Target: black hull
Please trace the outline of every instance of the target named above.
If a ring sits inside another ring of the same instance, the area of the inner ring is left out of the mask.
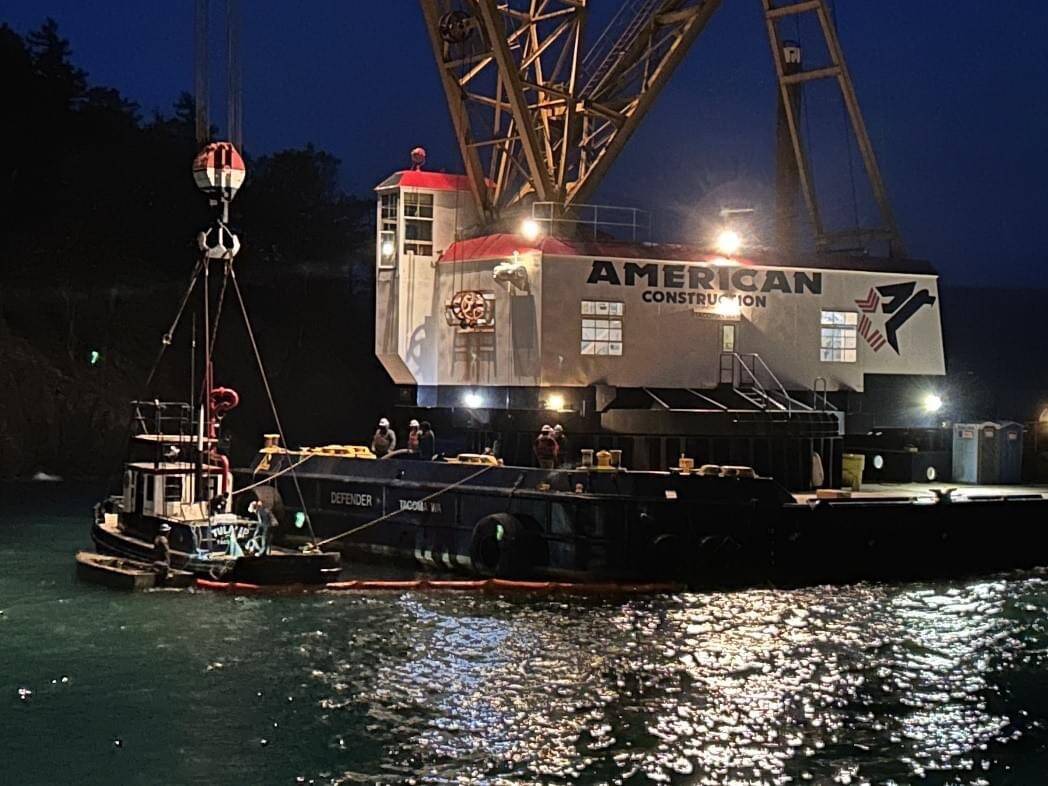
[[[683,581],[698,589],[769,584],[783,586],[972,575],[1048,565],[1048,499],[1006,498],[924,504],[909,499],[820,501],[815,505],[799,504],[770,479],[681,476],[662,473],[604,473],[499,467],[486,471],[474,465],[395,460],[380,461],[326,456],[312,459],[297,472],[314,530],[321,540],[364,528],[331,544],[347,553],[483,577],[597,581]],[[277,479],[284,540],[294,543],[306,533],[287,525],[301,507],[287,473]],[[276,473],[281,466],[278,455],[269,470]]]
[[[285,585],[300,584],[317,585],[337,580],[341,569],[340,555],[336,552],[309,554],[283,549],[273,549],[269,555],[239,557],[230,567],[199,559],[186,552],[177,550],[177,546],[171,550],[171,567],[190,572],[201,578],[265,585]],[[141,561],[150,562],[154,556],[151,542],[96,522],[92,528],[92,539],[99,552]],[[171,538],[173,545],[179,543],[177,524],[173,529]]]

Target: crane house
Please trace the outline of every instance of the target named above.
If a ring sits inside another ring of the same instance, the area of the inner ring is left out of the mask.
[[[944,368],[936,273],[926,262],[839,254],[723,256],[688,246],[560,237],[555,222],[536,221],[540,231],[532,241],[518,232],[468,236],[476,220],[464,177],[407,169],[378,186],[376,352],[394,381],[414,391],[416,406],[460,413],[459,421],[474,432],[498,435],[504,451],[526,442],[543,421],[569,421],[580,444],[620,445],[634,467],[660,468],[683,452],[713,461],[736,461],[796,476],[812,451],[831,457],[847,424],[837,394],[862,394],[867,374],[942,375]]]

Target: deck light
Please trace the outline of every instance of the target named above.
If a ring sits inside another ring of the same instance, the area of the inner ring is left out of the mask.
[[[483,399],[477,392],[468,392],[463,397],[463,402],[466,407],[473,409],[480,408],[483,404]]]
[[[718,301],[713,312],[720,316],[732,318],[733,317],[739,317],[741,314],[741,306],[738,298],[729,298],[725,297]]]
[[[923,409],[930,414],[937,413],[943,406],[943,400],[938,394],[929,393],[924,398],[922,402]]]
[[[566,403],[564,395],[554,393],[548,396],[546,403],[546,408],[555,411],[560,411],[564,409]]]
[[[715,244],[716,250],[724,256],[733,256],[741,250],[743,243],[742,239],[738,232],[729,228],[725,228],[718,233]]]
[[[529,218],[521,222],[520,229],[520,233],[524,238],[526,240],[530,242],[537,240],[540,234],[540,227],[537,221]]]
[[[381,252],[383,257],[388,258],[393,256],[395,249],[394,244],[392,240],[384,240],[381,245]]]

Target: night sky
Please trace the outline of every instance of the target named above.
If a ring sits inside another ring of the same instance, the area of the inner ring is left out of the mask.
[[[1048,3],[1020,0],[988,5],[982,1],[837,0],[837,26],[909,254],[932,260],[948,282],[1002,286],[1048,286],[1048,256],[1043,241],[1048,215]],[[346,190],[362,195],[393,170],[406,167],[411,147],[425,145],[431,169],[461,170],[431,51],[415,0],[372,2],[252,0],[243,3],[244,131],[246,151],[254,155],[311,142],[341,157]],[[726,0],[602,186],[600,201],[652,208],[665,238],[687,240],[701,219],[729,201],[753,203],[767,213],[773,180],[774,76],[758,0]],[[22,34],[52,15],[93,83],[114,86],[144,109],[168,111],[178,92],[192,89],[193,2],[166,0],[6,0],[0,18]],[[829,139],[844,140],[840,110],[811,118]],[[832,166],[846,184],[827,193],[844,213],[851,210],[845,157]],[[591,0],[590,38],[595,37],[615,2]],[[213,87],[213,118],[224,117],[221,90]],[[212,0],[216,29],[222,3]],[[216,31],[214,58],[222,58]]]

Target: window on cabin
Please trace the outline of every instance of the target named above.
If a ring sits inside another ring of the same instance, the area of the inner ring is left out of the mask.
[[[404,225],[404,242],[403,246],[405,253],[412,253],[422,256],[433,256],[433,232],[434,198],[433,193],[406,192],[403,195]]]
[[[824,362],[843,362],[852,363],[857,361],[857,330],[858,312],[830,311],[822,310],[821,314],[820,335],[820,360]]]
[[[178,476],[169,476],[164,478],[164,496],[165,502],[182,502],[183,481],[182,477]]]
[[[384,240],[388,238],[393,241],[395,250],[396,238],[398,234],[398,214],[399,196],[397,191],[381,194],[380,238]]]
[[[144,484],[144,491],[145,501],[151,504],[154,500],[154,493],[156,477],[155,476],[142,474],[140,482]]]
[[[581,305],[581,334],[580,351],[581,355],[604,356],[621,356],[623,352],[623,326],[624,304],[620,302],[582,300]]]

